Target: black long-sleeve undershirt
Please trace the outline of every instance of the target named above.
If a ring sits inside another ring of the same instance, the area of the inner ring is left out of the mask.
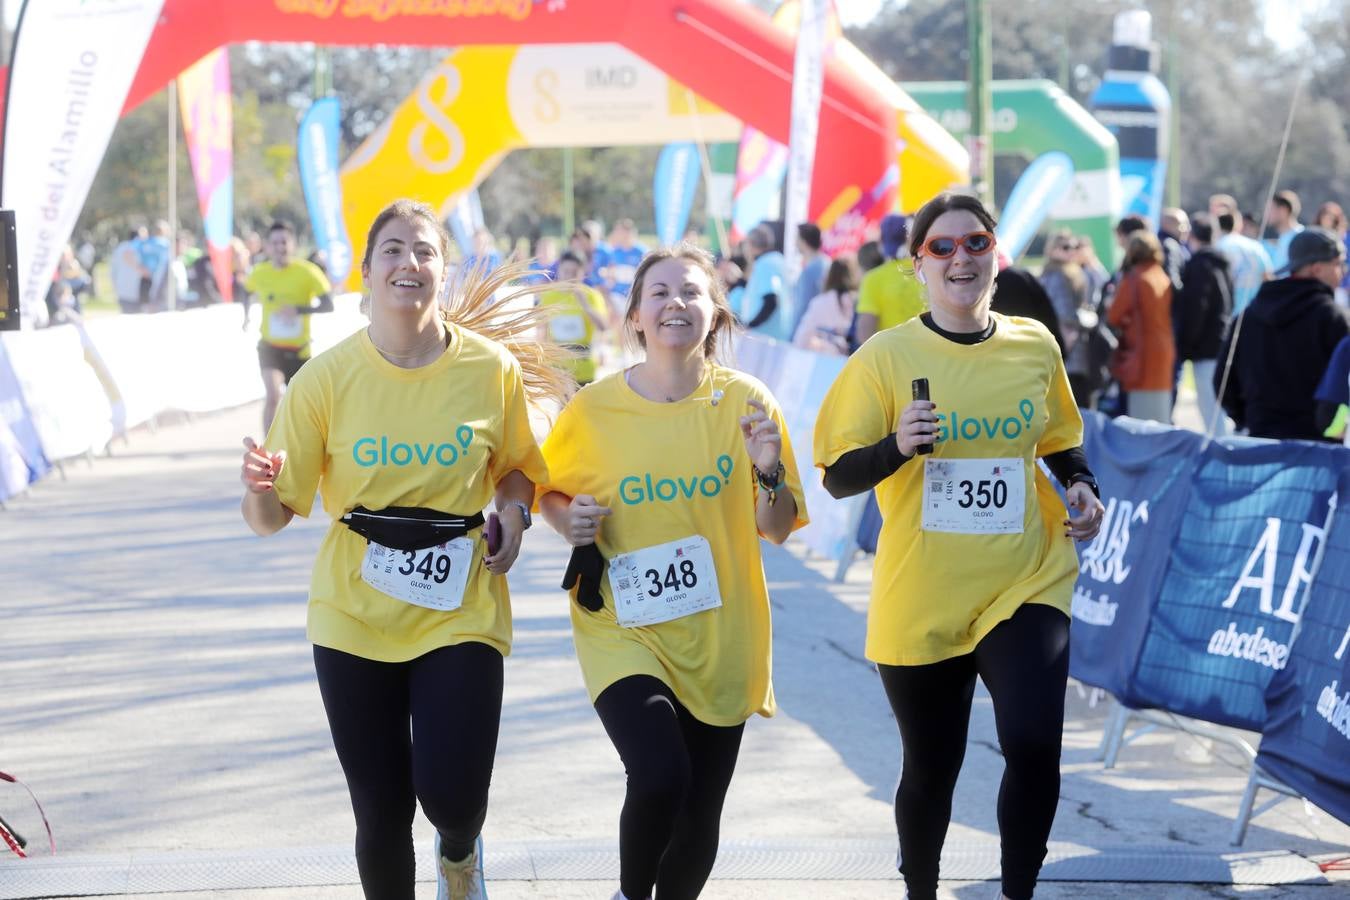
[[[894,434],[888,434],[872,445],[846,452],[833,464],[825,468],[823,484],[827,491],[837,499],[855,495],[871,489],[882,480],[889,477],[913,457],[904,455],[900,450]],[[1066,487],[1075,476],[1092,477],[1085,453],[1080,446],[1044,456],[1045,461],[1052,474]],[[993,320],[984,332],[965,334],[948,332],[936,325],[926,312],[921,318],[925,325],[943,337],[961,344],[976,344],[988,339],[994,334],[995,324]]]
[[[894,474],[900,467],[913,458],[902,453],[893,434],[888,434],[875,444],[845,453],[832,465],[825,468],[823,485],[832,496],[839,500],[871,489],[883,480]],[[1058,481],[1066,487],[1075,476],[1093,477],[1081,446],[1044,456],[1047,466]]]

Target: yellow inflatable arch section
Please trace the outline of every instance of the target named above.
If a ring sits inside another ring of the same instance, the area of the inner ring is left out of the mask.
[[[617,44],[467,47],[450,53],[342,167],[342,183],[347,223],[371,222],[389,196],[406,196],[425,201],[447,216],[460,195],[484,180],[510,150],[528,147],[647,145],[694,139],[710,142],[739,140],[742,123],[694,94],[659,69]],[[968,181],[968,158],[962,146],[851,43],[838,41],[835,49],[854,71],[871,83],[896,108],[901,210],[911,212],[945,188]],[[364,252],[364,235],[352,234],[358,259]],[[359,271],[353,270],[351,287],[359,287]]]
[[[526,147],[608,146],[657,144],[697,138],[710,142],[737,140],[741,122],[696,96],[655,67],[617,44],[466,47],[450,53],[341,168],[346,222],[371,223],[388,198],[403,196],[422,200],[447,215],[461,194],[481,182],[511,150]],[[363,255],[365,235],[352,234],[358,259]],[[353,286],[359,284],[360,272],[353,270]]]

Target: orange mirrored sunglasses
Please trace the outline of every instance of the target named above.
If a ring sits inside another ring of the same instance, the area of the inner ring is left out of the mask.
[[[940,259],[944,259],[954,256],[958,247],[963,247],[971,255],[983,255],[993,250],[996,244],[995,235],[987,231],[976,231],[958,237],[943,235],[929,237],[922,246],[920,254]]]

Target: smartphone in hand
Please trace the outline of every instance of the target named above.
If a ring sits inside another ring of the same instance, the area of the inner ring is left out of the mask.
[[[497,514],[493,512],[488,515],[484,529],[484,534],[488,556],[495,555],[500,548],[502,534],[500,520]]]
[[[927,378],[917,378],[912,381],[912,399],[916,401],[928,401],[931,399],[929,395],[929,384]],[[915,451],[919,454],[931,454],[933,451],[933,443],[916,444]]]

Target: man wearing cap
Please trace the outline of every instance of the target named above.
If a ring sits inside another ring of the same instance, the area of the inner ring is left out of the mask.
[[[1324,440],[1325,422],[1320,429],[1315,392],[1339,342],[1350,333],[1350,316],[1334,302],[1334,289],[1345,273],[1345,249],[1338,237],[1326,229],[1310,226],[1289,241],[1289,263],[1276,274],[1285,275],[1262,285],[1255,298],[1235,323],[1218,358],[1220,364],[1213,379],[1223,406],[1239,428],[1245,427],[1251,436],[1281,439]],[[1223,383],[1224,366],[1234,334],[1238,336],[1226,387]]]
[[[885,263],[866,273],[861,282],[856,312],[855,341],[859,346],[877,332],[900,324],[922,313],[925,308],[924,290],[914,273],[913,263],[905,246],[908,236],[907,222],[904,216],[889,213],[881,221],[881,242],[886,258]]]

